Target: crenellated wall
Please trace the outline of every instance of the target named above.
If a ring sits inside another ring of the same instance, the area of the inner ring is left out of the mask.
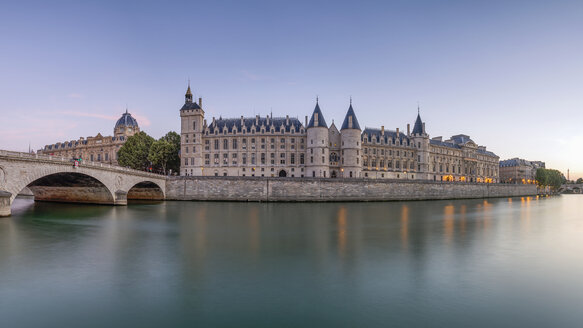
[[[536,185],[523,185],[468,183],[437,182],[429,181],[401,181],[358,179],[270,178],[246,177],[172,177],[166,183],[166,196],[168,200],[211,200],[234,201],[376,201],[399,200],[425,200],[530,196],[537,194]]]

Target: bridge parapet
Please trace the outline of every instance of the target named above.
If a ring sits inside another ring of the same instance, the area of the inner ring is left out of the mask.
[[[4,157],[8,159],[32,160],[53,162],[61,164],[68,163],[73,164],[70,158],[59,156],[43,155],[12,151],[0,150],[0,157]],[[111,170],[113,171],[154,177],[163,179],[166,177],[164,175],[143,171],[133,169],[110,164],[97,162],[87,161],[83,161],[82,167],[86,167],[99,168]]]

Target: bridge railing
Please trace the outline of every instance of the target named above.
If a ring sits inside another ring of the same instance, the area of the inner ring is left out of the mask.
[[[15,158],[20,158],[35,159],[55,162],[62,163],[71,163],[73,166],[73,162],[72,158],[61,156],[44,155],[40,154],[32,153],[20,152],[4,150],[0,150],[0,156]],[[122,172],[132,173],[136,173],[145,174],[157,177],[165,176],[162,175],[145,171],[136,170],[124,167],[104,163],[88,161],[83,161],[80,166],[85,167],[106,168]]]

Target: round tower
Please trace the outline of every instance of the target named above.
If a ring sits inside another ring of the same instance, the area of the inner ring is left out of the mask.
[[[361,141],[361,129],[353,109],[351,100],[350,105],[341,128],[341,176],[345,178],[357,178],[361,177],[362,167],[361,150],[362,146]]]
[[[307,135],[306,162],[306,177],[330,177],[329,154],[329,134],[328,127],[320,109],[319,105],[317,101],[314,111],[306,130]]]

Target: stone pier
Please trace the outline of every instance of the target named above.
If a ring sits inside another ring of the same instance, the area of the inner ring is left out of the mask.
[[[11,200],[12,194],[8,192],[0,190],[0,217],[9,216],[11,215]]]

